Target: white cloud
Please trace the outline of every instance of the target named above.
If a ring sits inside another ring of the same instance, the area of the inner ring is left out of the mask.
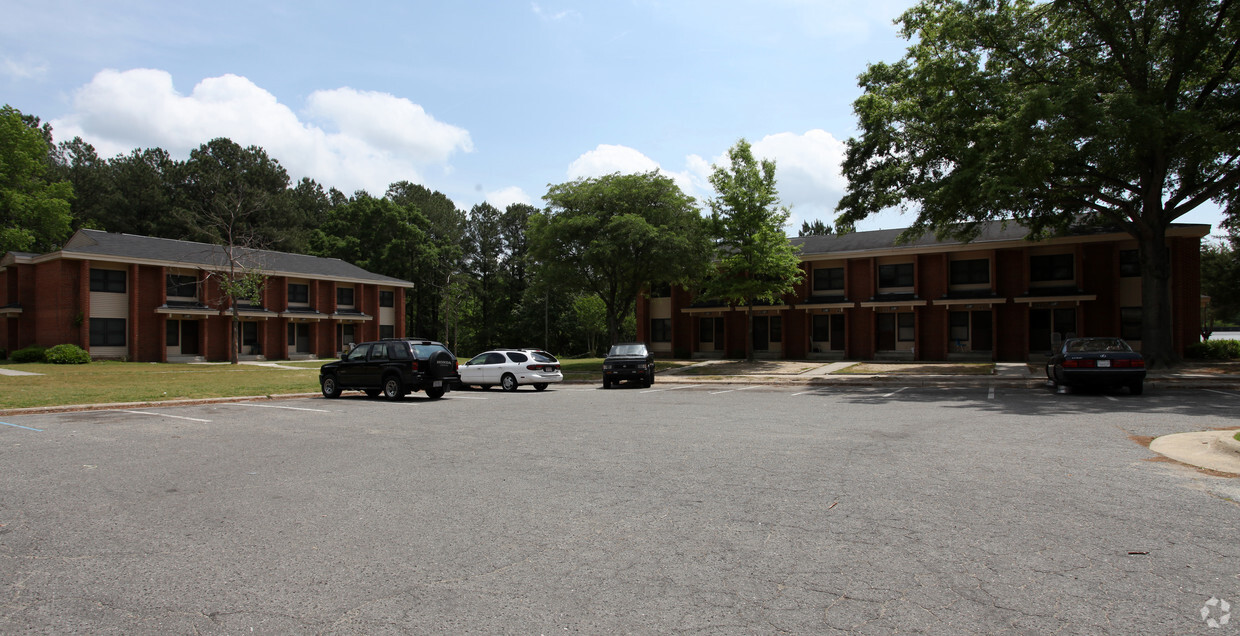
[[[531,3],[531,9],[536,16],[545,21],[560,21],[569,18],[580,18],[581,14],[574,10],[565,10],[557,12],[549,11],[545,9],[537,3]]]
[[[615,173],[628,174],[644,173],[656,170],[669,177],[678,185],[685,194],[700,199],[700,185],[705,181],[696,178],[692,171],[675,172],[663,169],[659,163],[633,148],[618,145],[600,144],[596,149],[585,153],[571,163],[567,172],[569,179],[597,177]],[[692,168],[692,160],[697,156],[687,158]]]
[[[304,120],[270,93],[246,78],[230,74],[201,80],[187,96],[176,91],[170,73],[155,69],[137,69],[126,71],[104,70],[75,94],[73,114],[51,122],[58,140],[79,136],[95,145],[101,156],[108,157],[139,147],[160,147],[179,157],[215,137],[227,137],[241,145],[258,145],[284,165],[295,180],[305,176],[348,193],[361,188],[380,195],[390,183],[401,180],[421,181],[419,169],[429,165],[443,165],[455,151],[470,152],[473,146],[468,131],[436,120],[415,103],[388,94],[358,91],[347,88],[314,92],[308,97]]]
[[[36,61],[29,56],[19,60],[6,56],[0,59],[0,75],[4,75],[18,79],[30,79],[42,77],[46,75],[48,70],[48,64],[44,61]]]
[[[523,204],[532,205],[532,200],[528,194],[521,188],[516,186],[512,186],[487,193],[485,197],[486,201],[496,208],[502,211],[512,204]]]

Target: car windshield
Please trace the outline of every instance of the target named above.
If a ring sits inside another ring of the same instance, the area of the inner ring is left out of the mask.
[[[1097,352],[1128,352],[1132,351],[1124,340],[1117,338],[1081,338],[1067,341],[1065,345],[1066,351],[1070,353]]]
[[[629,344],[625,345],[614,345],[611,349],[608,355],[611,356],[642,356],[646,355],[646,350],[645,345],[639,344]]]
[[[421,344],[414,344],[412,346],[420,360],[426,360],[431,358],[435,354],[442,351],[447,351],[445,347],[441,345]]]

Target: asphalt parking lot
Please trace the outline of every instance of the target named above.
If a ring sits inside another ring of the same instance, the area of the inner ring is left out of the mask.
[[[906,387],[800,387],[658,384],[649,389],[561,385],[542,392],[457,391],[435,402],[416,394],[399,403],[344,397],[3,417],[0,440],[0,632],[72,633],[622,633],[1228,633],[1240,630],[1240,618],[1212,629],[1240,597],[1240,482],[1161,460],[1138,442],[1162,434],[1239,426],[1240,391],[1148,390],[1145,396],[1021,389]]]

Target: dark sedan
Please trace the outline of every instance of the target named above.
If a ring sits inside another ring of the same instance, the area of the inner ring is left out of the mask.
[[[1112,337],[1067,338],[1058,350],[1054,352],[1046,367],[1047,378],[1057,386],[1128,387],[1131,394],[1142,395],[1146,369],[1143,357],[1132,349],[1123,339]]]

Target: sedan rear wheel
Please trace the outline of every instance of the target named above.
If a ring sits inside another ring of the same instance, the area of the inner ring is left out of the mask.
[[[505,374],[501,379],[501,386],[504,391],[509,392],[517,391],[518,385],[516,378],[511,374]]]
[[[1143,395],[1143,381],[1137,381],[1129,385],[1130,394],[1135,395]]]
[[[532,385],[535,389],[537,391],[542,391],[546,389],[548,385],[548,383],[536,383]]]

